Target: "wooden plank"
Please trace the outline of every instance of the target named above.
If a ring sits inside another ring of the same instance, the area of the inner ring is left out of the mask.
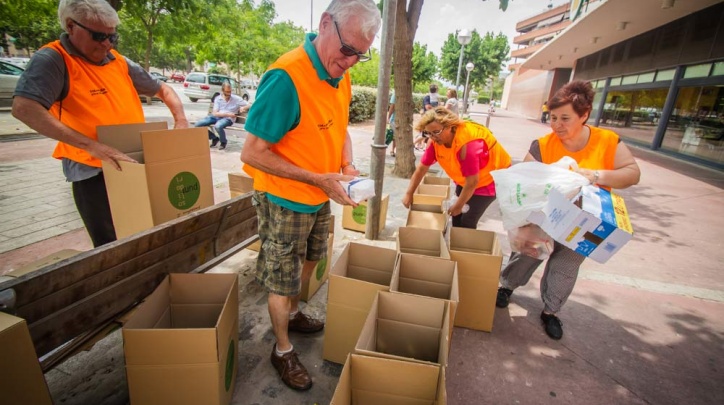
[[[256,212],[251,203],[251,192],[105,246],[78,255],[21,277],[0,283],[0,291],[14,289],[18,298],[15,311],[27,320],[38,355],[42,356],[77,336],[98,327],[139,302],[154,290],[165,274],[173,272],[192,272],[220,256],[218,262],[231,255],[224,252],[233,249],[241,249],[240,245],[252,243],[257,232]]]

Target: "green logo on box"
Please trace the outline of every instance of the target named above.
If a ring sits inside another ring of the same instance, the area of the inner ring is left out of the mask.
[[[172,178],[168,188],[168,193],[169,201],[172,206],[180,210],[191,208],[198,200],[200,195],[200,184],[198,179],[192,172],[180,172]]]
[[[328,259],[326,255],[325,257],[320,260],[317,265],[315,271],[315,276],[317,280],[318,281],[322,281],[321,280],[324,275]]]
[[[231,339],[229,346],[227,357],[225,372],[225,390],[229,391],[232,381],[235,359],[236,359],[235,350],[235,343],[234,339]]]
[[[365,225],[366,223],[366,213],[367,209],[366,205],[358,205],[357,207],[353,209],[352,213],[352,217],[355,222],[361,225]]]

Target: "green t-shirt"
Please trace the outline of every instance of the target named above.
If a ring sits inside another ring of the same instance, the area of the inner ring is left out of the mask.
[[[256,99],[249,111],[245,125],[246,131],[270,143],[278,143],[285,135],[299,124],[301,113],[298,93],[291,78],[287,72],[281,69],[271,69],[264,74],[257,90]],[[320,60],[312,41],[316,38],[316,34],[310,33],[306,35],[303,47],[305,52],[312,62],[320,81],[325,81],[330,85],[336,88],[343,77],[331,78]],[[267,193],[269,200],[278,205],[296,212],[307,213],[317,212],[325,204],[315,205],[303,204]]]

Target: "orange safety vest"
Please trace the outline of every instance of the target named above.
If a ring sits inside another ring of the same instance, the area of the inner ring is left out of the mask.
[[[81,57],[69,55],[58,40],[45,46],[59,52],[64,60],[68,75],[68,95],[61,101],[57,101],[50,107],[50,112],[66,125],[93,140],[97,140],[96,126],[101,125],[109,125],[144,122],[144,115],[139,96],[128,73],[128,66],[124,57],[114,50],[110,52],[117,58],[102,66],[90,63]],[[92,156],[87,151],[59,141],[52,155],[56,159],[66,158],[93,167],[101,167],[101,160]]]
[[[272,145],[271,150],[285,160],[296,166],[315,173],[339,173],[341,166],[342,152],[346,137],[351,97],[351,81],[349,73],[345,73],[337,88],[320,79],[309,57],[301,45],[279,58],[269,69],[282,69],[289,75],[297,91],[300,107],[300,120],[298,126],[286,133],[278,143]],[[265,192],[292,201],[308,205],[317,205],[327,202],[329,198],[324,191],[317,187],[298,181],[273,175],[254,168],[247,164],[243,168],[254,180],[254,190]]]
[[[558,136],[554,133],[550,133],[538,140],[540,148],[542,162],[548,164],[556,162],[565,156],[570,156],[577,162],[580,168],[593,169],[610,170],[614,170],[614,161],[619,139],[618,135],[612,131],[591,126],[587,126],[590,130],[590,135],[587,145],[581,150],[576,152],[572,152],[566,149]]]
[[[482,139],[488,147],[489,153],[488,163],[480,169],[478,182],[475,189],[486,186],[493,183],[493,178],[490,174],[491,171],[510,167],[511,163],[510,155],[507,152],[487,128],[479,124],[470,121],[466,121],[458,126],[450,148],[433,143],[436,159],[451,179],[458,185],[464,186],[465,182],[465,176],[463,176],[458,156],[460,149],[466,144],[477,139]]]

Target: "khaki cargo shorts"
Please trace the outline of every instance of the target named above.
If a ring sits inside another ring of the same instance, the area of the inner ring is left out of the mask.
[[[265,193],[255,191],[252,200],[258,216],[258,231],[261,244],[256,267],[256,280],[266,288],[268,292],[283,296],[297,296],[301,291],[301,274],[304,261],[319,261],[326,255],[328,234],[331,217],[330,203],[328,202],[316,213],[309,214],[296,212],[280,206],[269,201]]]

